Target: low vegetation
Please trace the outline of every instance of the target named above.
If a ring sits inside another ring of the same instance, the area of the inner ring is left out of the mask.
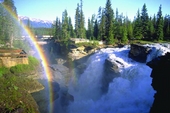
[[[18,74],[19,75],[25,73],[32,73],[32,71],[35,71],[38,67],[40,63],[39,62],[36,58],[30,56],[28,57],[29,63],[29,65],[23,64],[17,65],[10,68],[10,72],[16,75]]]
[[[99,45],[98,41],[95,41],[91,42],[85,42],[74,44],[78,47],[83,46],[95,48]]]
[[[33,92],[44,88],[39,82],[31,78],[28,78],[24,76],[24,73],[31,73],[31,71],[36,70],[39,65],[39,61],[35,58],[33,57],[29,57],[29,65],[18,65],[10,68],[2,67],[0,69],[0,89],[1,87],[0,94],[1,94],[0,99],[0,113],[9,113],[19,111],[17,112],[28,113],[38,113],[38,107],[36,103],[30,94],[31,93]],[[23,77],[22,75],[23,73]],[[18,76],[19,75],[21,76]]]

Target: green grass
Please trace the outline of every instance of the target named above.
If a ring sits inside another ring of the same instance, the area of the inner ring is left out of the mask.
[[[11,113],[17,110],[18,109],[22,110],[22,113],[38,113],[38,107],[36,103],[30,93],[41,90],[44,88],[39,82],[33,79],[25,77],[24,74],[26,73],[28,74],[32,72],[33,71],[37,70],[38,67],[40,63],[36,58],[32,57],[28,57],[29,61],[29,64],[27,65],[20,65],[14,66],[10,68],[2,67],[0,69],[0,113]],[[19,75],[24,75],[22,76],[17,76]]]

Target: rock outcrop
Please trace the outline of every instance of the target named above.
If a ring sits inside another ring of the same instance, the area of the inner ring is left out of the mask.
[[[80,46],[80,47],[71,48],[69,54],[68,52],[68,56],[72,61],[80,59],[90,54],[94,53],[96,49],[91,47]]]
[[[13,66],[15,66],[19,64],[28,64],[28,59],[27,54],[24,50],[18,49],[0,49],[0,67],[9,67],[9,68]]]
[[[155,59],[147,63],[148,66],[152,68],[152,72],[150,76],[154,79],[152,79],[152,84],[151,84],[154,89],[155,90],[157,91],[154,96],[155,99],[152,106],[150,110],[150,113],[170,113],[170,97],[169,99],[170,93],[170,89],[168,84],[170,84],[170,78],[169,80],[170,72],[170,53],[168,53],[164,56],[162,56]]]
[[[140,62],[145,63],[147,59],[147,55],[151,52],[152,49],[150,47],[142,46],[144,45],[135,44],[131,44],[131,48],[129,54],[129,58],[130,58],[136,61]]]
[[[109,83],[112,82],[113,79],[120,76],[119,69],[118,65],[117,65],[116,61],[111,61],[110,59],[106,59],[104,65],[104,70],[102,82],[102,90],[104,93],[108,91]]]

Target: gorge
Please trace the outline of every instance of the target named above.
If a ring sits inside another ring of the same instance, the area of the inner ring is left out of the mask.
[[[104,48],[97,50],[93,54],[89,56],[85,59],[81,58],[79,59],[80,63],[70,62],[66,64],[64,60],[60,59],[59,53],[60,49],[52,51],[56,54],[51,55],[50,59],[52,60],[49,65],[53,74],[54,86],[53,84],[55,98],[52,105],[54,106],[53,112],[56,113],[92,113],[96,112],[101,113],[136,113],[148,113],[154,101],[154,95],[156,92],[152,86],[151,87],[152,79],[150,76],[152,70],[146,63],[161,55],[165,55],[165,53],[170,52],[170,44],[147,44],[143,47],[149,47],[151,51],[147,54],[146,61],[139,62],[132,59],[128,57],[130,50],[130,45],[125,46],[121,48]],[[42,113],[48,112],[49,108],[48,102],[45,110],[42,110]],[[45,47],[44,49],[50,56],[49,49],[51,48]],[[40,105],[40,109],[44,105]],[[51,59],[55,57],[54,56],[58,58],[54,59]],[[57,64],[57,59],[60,60]]]

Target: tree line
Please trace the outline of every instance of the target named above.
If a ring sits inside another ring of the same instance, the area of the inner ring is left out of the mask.
[[[68,16],[68,14],[67,10],[64,10],[62,14],[62,20],[59,19],[61,18],[56,17],[56,19],[51,29],[39,28],[41,29],[34,29],[30,27],[29,22],[27,23],[27,27],[31,29],[33,33],[37,35],[40,34],[49,33],[49,34],[54,36],[54,38],[58,40],[62,40],[66,41],[70,38],[86,38],[92,40],[102,40],[106,41],[106,44],[123,43],[128,43],[129,40],[137,39],[140,40],[147,40],[151,41],[156,40],[158,41],[163,40],[170,40],[170,15],[165,15],[163,18],[162,11],[162,6],[160,5],[158,9],[158,13],[153,16],[154,17],[148,16],[148,12],[146,4],[143,4],[141,12],[138,8],[135,18],[132,22],[128,17],[129,16],[124,16],[121,12],[120,14],[117,8],[115,12],[114,12],[112,8],[111,0],[107,0],[106,3],[105,7],[99,7],[97,16],[96,14],[94,14],[90,17],[92,18],[88,18],[88,24],[86,29],[85,26],[85,16],[83,10],[83,2],[84,1],[80,0],[80,3],[77,3],[77,6],[75,12],[75,21],[73,26],[72,22],[71,17]],[[21,23],[16,22],[17,15],[17,11],[13,0],[4,0],[4,1],[0,3],[0,44],[4,43],[5,44],[9,43],[8,44],[12,47],[13,39],[17,37],[21,37]]]
[[[96,14],[94,14],[90,17],[92,18],[88,18],[88,22],[87,29],[85,27],[85,18],[83,12],[83,2],[84,1],[80,0],[80,5],[78,2],[77,7],[75,13],[75,21],[74,28],[71,21],[71,19],[68,15],[67,9],[66,11],[65,9],[62,15],[62,22],[57,16],[55,23],[53,27],[54,31],[54,37],[57,39],[62,40],[66,40],[70,38],[86,38],[92,40],[102,40],[106,41],[107,44],[122,43],[128,43],[129,40],[137,39],[138,40],[146,40],[150,41],[157,40],[155,41],[166,40],[170,40],[170,15],[165,15],[163,18],[162,11],[162,7],[161,5],[159,6],[157,14],[152,17],[148,15],[148,11],[145,3],[144,6],[143,4],[141,12],[138,8],[135,18],[132,22],[128,17],[129,16],[125,16],[116,9],[115,14],[112,8],[111,0],[107,0],[106,2],[106,6],[104,7],[99,7],[97,16]]]

